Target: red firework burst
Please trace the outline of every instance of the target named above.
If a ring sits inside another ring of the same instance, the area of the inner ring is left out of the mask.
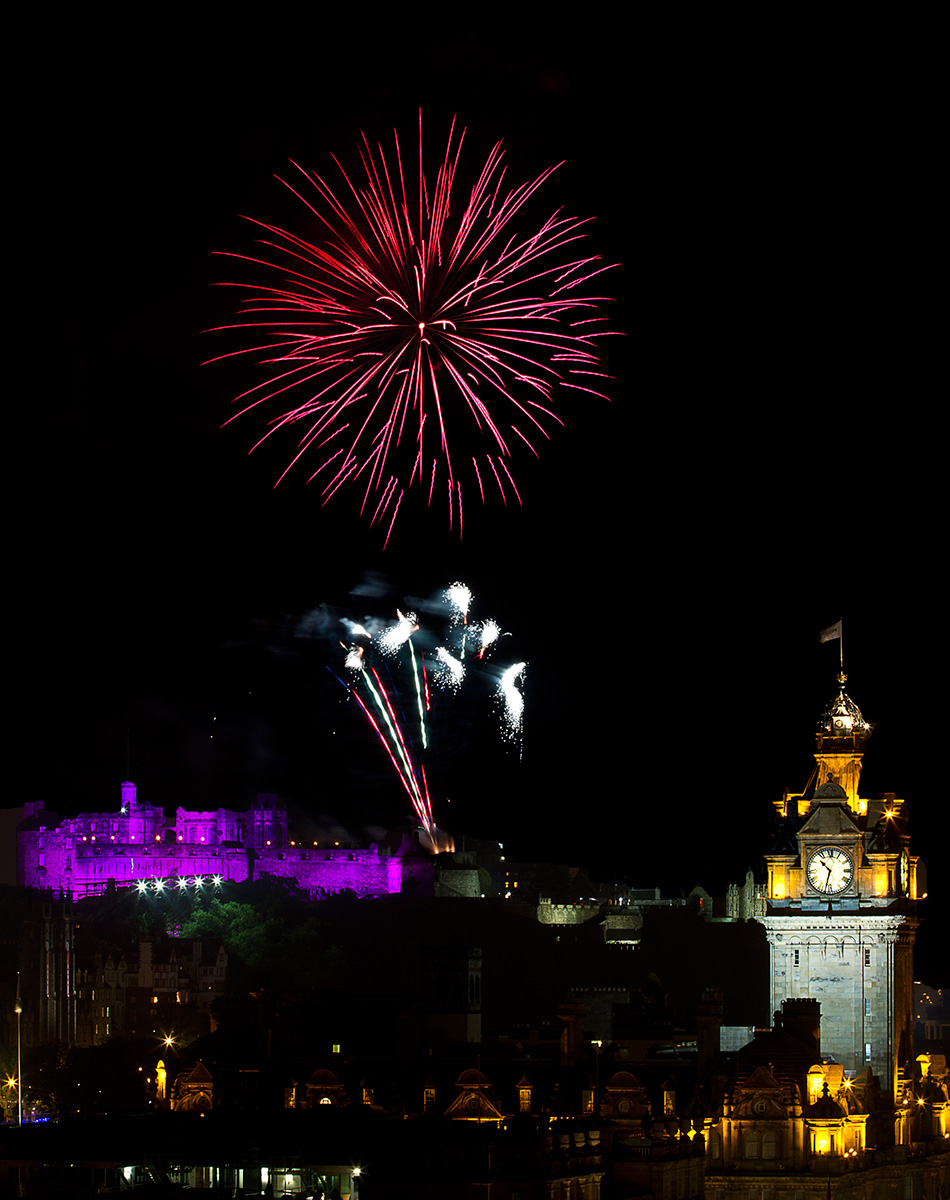
[[[360,151],[366,178],[357,186],[336,159],[346,185],[346,205],[321,177],[296,165],[307,189],[282,181],[329,231],[320,245],[258,220],[266,256],[229,255],[281,273],[280,281],[255,289],[244,301],[239,328],[258,331],[254,345],[233,354],[250,354],[277,370],[236,399],[245,402],[238,416],[260,405],[275,403],[282,409],[258,444],[285,427],[296,427],[296,449],[278,482],[304,456],[317,461],[309,479],[319,477],[325,501],[346,483],[362,490],[361,511],[390,533],[408,486],[447,493],[449,524],[462,532],[463,482],[485,502],[486,488],[498,490],[504,503],[520,498],[509,464],[514,450],[524,446],[537,457],[535,443],[552,423],[563,423],[556,409],[561,391],[602,396],[595,381],[604,378],[595,349],[602,320],[591,312],[602,298],[577,290],[605,269],[598,256],[575,257],[586,221],[553,213],[529,236],[514,231],[514,219],[556,168],[551,166],[533,181],[505,191],[502,143],[496,143],[461,207],[456,176],[465,130],[456,141],[454,120],[433,187],[424,176],[420,112],[417,198],[410,202],[398,136],[394,135],[395,160],[388,160],[380,144],[375,155],[364,136]]]

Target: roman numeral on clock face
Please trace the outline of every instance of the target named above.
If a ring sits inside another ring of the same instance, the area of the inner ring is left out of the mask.
[[[808,881],[815,890],[824,894],[833,895],[844,891],[852,883],[854,868],[850,854],[838,847],[832,846],[817,849],[810,857],[806,868]]]

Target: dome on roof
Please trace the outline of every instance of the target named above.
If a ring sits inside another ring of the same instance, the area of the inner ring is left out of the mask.
[[[833,780],[829,779],[819,788],[814,793],[815,799],[830,799],[847,801],[847,794],[843,788]]]
[[[610,1079],[606,1086],[609,1088],[639,1088],[641,1085],[639,1079],[629,1071],[622,1070],[615,1073]]]
[[[824,1082],[821,1095],[809,1109],[809,1117],[820,1120],[839,1120],[846,1115],[843,1109],[830,1095],[828,1083]]]
[[[340,1087],[340,1082],[336,1075],[330,1070],[323,1068],[318,1068],[312,1073],[307,1082],[309,1087]]]
[[[481,1072],[473,1068],[463,1070],[458,1079],[456,1086],[468,1088],[479,1087],[489,1087],[489,1082],[486,1076]]]
[[[818,730],[833,736],[846,736],[854,734],[870,734],[871,726],[864,718],[859,708],[844,690],[844,679],[840,681],[839,693],[825,708],[819,720]]]

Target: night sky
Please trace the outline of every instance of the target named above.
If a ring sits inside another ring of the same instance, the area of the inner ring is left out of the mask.
[[[453,830],[506,841],[515,857],[563,860],[641,885],[720,887],[757,863],[768,839],[772,798],[807,781],[816,719],[836,688],[837,644],[818,645],[818,631],[843,616],[850,693],[876,728],[865,762],[865,789],[907,796],[938,912],[947,910],[942,684],[946,668],[943,451],[936,433],[936,323],[928,255],[936,224],[924,71],[886,70],[849,37],[734,44],[727,30],[680,30],[591,28],[419,31],[407,26],[354,29],[309,18],[241,30],[162,24],[106,50],[117,30],[82,26],[40,68],[59,106],[37,137],[21,198],[44,226],[56,329],[27,380],[50,431],[30,449],[41,606],[32,641],[44,743],[35,783],[62,814],[113,808],[128,775],[151,803],[245,807],[258,791],[278,791],[294,812],[354,831],[406,822],[405,797],[327,667],[334,642],[295,636],[305,613],[393,616],[396,605],[462,579],[474,590],[476,612],[512,631],[509,651],[528,661],[523,758],[501,751],[486,712],[467,711],[445,770],[452,803],[436,812]],[[200,365],[221,350],[207,329],[230,319],[238,295],[211,286],[224,275],[214,250],[252,250],[252,231],[238,214],[291,222],[295,211],[275,178],[291,158],[320,171],[397,127],[410,144],[420,105],[433,150],[443,143],[453,114],[468,128],[462,163],[472,170],[499,137],[517,183],[564,159],[536,209],[591,217],[590,250],[620,265],[605,278],[614,337],[605,351],[611,401],[580,400],[537,463],[519,469],[524,508],[469,505],[461,543],[438,506],[399,522],[388,548],[342,492],[326,508],[302,471],[272,488],[289,455],[287,443],[246,456],[263,427],[253,415],[222,428],[243,385],[240,368]]]

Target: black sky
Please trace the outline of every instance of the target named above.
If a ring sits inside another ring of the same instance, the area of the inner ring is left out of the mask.
[[[291,636],[300,616],[321,604],[348,608],[351,588],[370,577],[387,581],[376,614],[460,578],[474,589],[478,609],[514,632],[529,666],[523,760],[488,753],[475,731],[470,766],[459,760],[456,824],[512,843],[516,854],[575,861],[646,884],[721,883],[753,864],[765,845],[772,797],[806,782],[816,716],[834,691],[836,647],[818,645],[818,630],[843,616],[851,694],[877,728],[866,761],[867,788],[907,795],[924,852],[946,834],[945,806],[938,798],[945,641],[943,451],[936,432],[938,362],[930,255],[936,223],[925,68],[915,71],[908,45],[853,32],[638,28],[626,35],[600,22],[562,29],[359,29],[301,16],[247,29],[165,23],[112,40],[88,25],[58,47],[41,72],[60,107],[37,128],[38,214],[54,261],[58,338],[41,351],[69,372],[59,389],[41,369],[30,383],[53,428],[34,482],[43,605],[35,665],[56,685],[45,695],[43,783],[64,813],[112,806],[127,770],[152,802],[245,806],[258,790],[278,790],[293,807],[357,828],[404,819],[399,793],[342,715],[318,646]],[[501,136],[516,180],[566,160],[546,190],[549,203],[595,219],[590,245],[620,266],[612,275],[611,403],[585,402],[524,481],[524,508],[470,512],[461,544],[437,512],[405,525],[386,549],[343,497],[325,509],[300,477],[272,489],[280,456],[245,456],[259,431],[252,418],[222,430],[240,373],[199,364],[216,352],[207,329],[232,310],[213,251],[248,248],[251,236],[237,214],[283,218],[287,200],[273,177],[292,158],[322,170],[366,135],[410,134],[420,105],[435,142],[457,112],[475,155]],[[931,887],[947,901],[946,873],[933,855]]]

